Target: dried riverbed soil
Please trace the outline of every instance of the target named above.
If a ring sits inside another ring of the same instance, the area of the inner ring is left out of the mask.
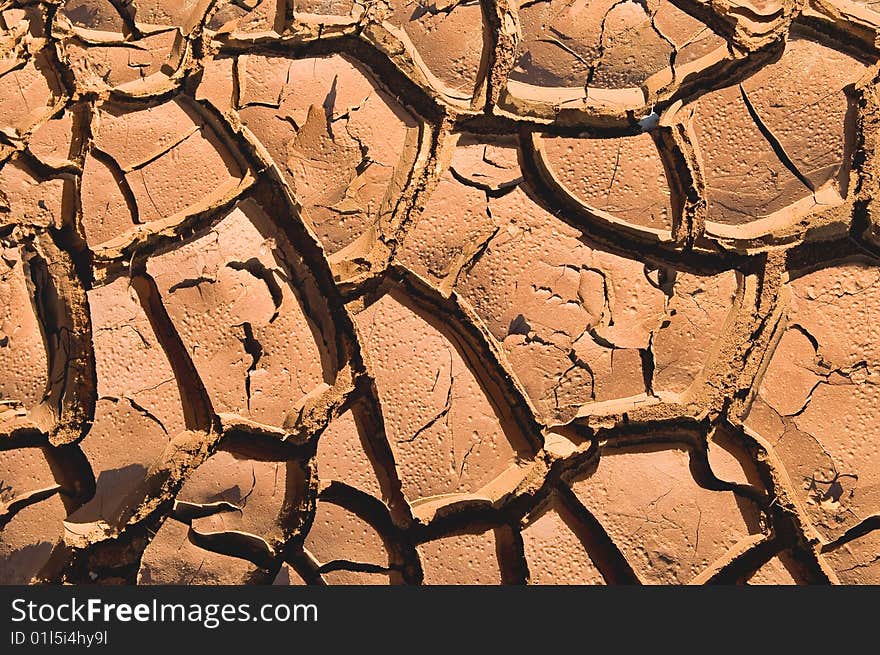
[[[880,16],[870,3],[841,0],[418,0],[0,0],[0,583],[375,584],[880,583],[880,167],[876,153],[880,115]]]

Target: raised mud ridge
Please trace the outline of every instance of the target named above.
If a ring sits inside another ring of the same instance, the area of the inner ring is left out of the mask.
[[[868,2],[772,0],[452,0],[448,2],[381,0],[55,0],[0,4],[0,583],[386,584],[479,583],[880,583],[880,164],[875,153],[880,125],[880,17]]]

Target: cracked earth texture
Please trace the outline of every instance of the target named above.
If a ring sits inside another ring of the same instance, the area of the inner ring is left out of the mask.
[[[880,583],[880,175],[880,16],[869,3],[844,0],[369,0],[0,0],[0,495],[0,583],[524,584]]]

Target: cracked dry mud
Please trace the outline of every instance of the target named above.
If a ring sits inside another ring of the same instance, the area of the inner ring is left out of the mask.
[[[404,2],[400,0],[0,0],[0,568],[0,583],[524,584],[880,583],[880,222],[877,142],[880,126],[880,17],[869,3],[840,0],[465,0]]]

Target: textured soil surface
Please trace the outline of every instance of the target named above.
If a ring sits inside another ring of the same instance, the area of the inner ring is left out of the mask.
[[[880,583],[880,167],[875,150],[880,124],[880,17],[871,3],[842,0],[287,0],[0,0],[0,492],[0,583],[519,584]]]

